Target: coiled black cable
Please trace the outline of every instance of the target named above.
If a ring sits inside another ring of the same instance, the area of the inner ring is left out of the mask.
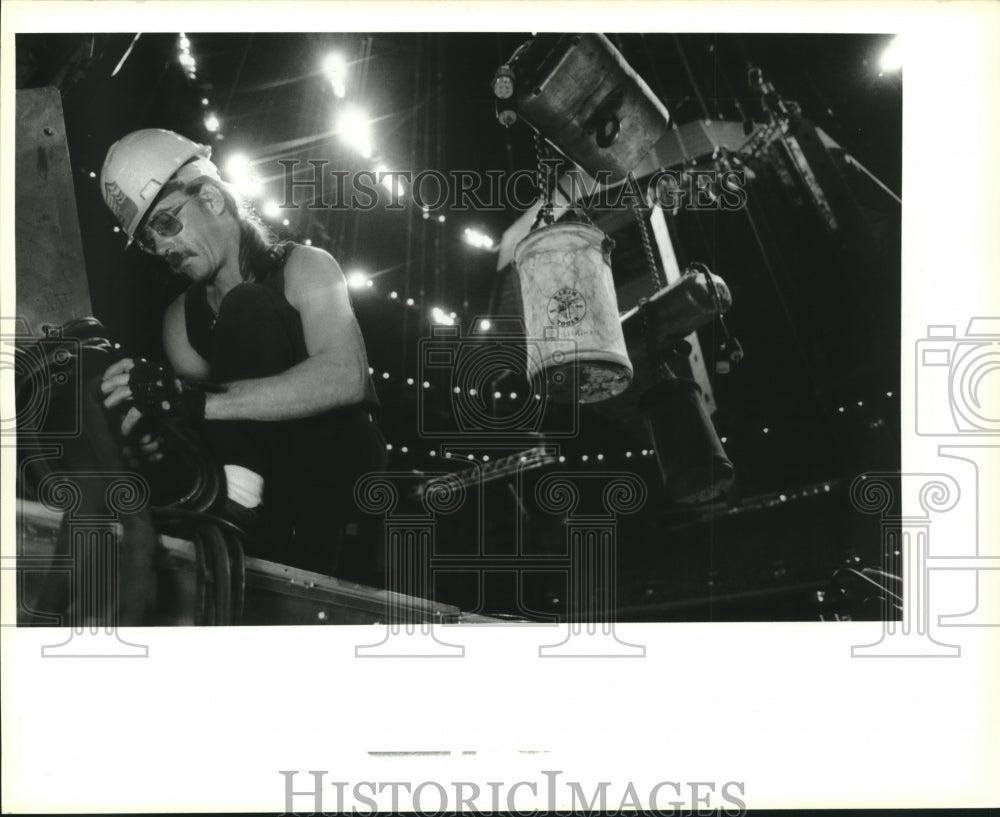
[[[158,428],[169,442],[171,449],[193,477],[186,491],[164,507],[148,507],[159,532],[171,531],[193,542],[195,553],[195,599],[194,622],[206,623],[206,578],[209,567],[215,579],[214,624],[236,624],[241,620],[245,601],[246,573],[244,547],[249,535],[233,522],[207,512],[218,503],[224,482],[221,468],[212,460],[194,432],[170,417],[159,421]],[[70,322],[42,339],[26,338],[16,349],[19,368],[15,382],[17,406],[32,404],[51,405],[54,392],[52,372],[60,367],[65,371],[75,371],[83,381],[101,366],[105,368],[123,356],[120,348],[104,337],[104,327],[95,318],[82,318]],[[24,491],[38,484],[53,468],[52,458],[32,458],[25,463],[24,476],[29,485],[20,485],[19,490]],[[19,443],[23,448],[41,447],[46,439],[43,427],[33,428],[22,423],[18,427]],[[62,382],[61,386],[80,389],[83,384]],[[111,433],[109,429],[90,429],[94,433]]]

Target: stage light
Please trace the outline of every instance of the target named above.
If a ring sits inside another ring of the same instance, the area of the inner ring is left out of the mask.
[[[343,111],[338,117],[336,130],[342,139],[357,150],[365,158],[370,158],[372,154],[372,139],[370,122],[367,115],[359,108],[352,106]]]
[[[482,319],[479,323],[479,328],[483,331],[487,331],[491,328],[492,324],[489,319]]]
[[[888,43],[881,56],[879,62],[880,75],[887,72],[892,72],[900,70],[903,64],[903,58],[901,38],[897,35]]]
[[[335,96],[342,99],[346,94],[347,63],[342,54],[338,53],[332,53],[325,58],[323,65],[324,71],[331,83]]]
[[[196,75],[196,63],[195,59],[190,52],[190,41],[182,32],[178,39],[178,44],[180,52],[178,55],[178,60],[181,65],[190,79],[194,79]]]
[[[226,162],[224,168],[227,180],[237,191],[246,196],[255,196],[261,192],[261,183],[254,171],[248,157],[243,154],[234,154]]]
[[[368,284],[368,277],[363,271],[355,270],[348,273],[347,278],[348,284],[351,289],[364,289]]]
[[[485,234],[467,227],[464,231],[464,238],[467,243],[474,247],[481,249],[489,250],[493,249],[494,243],[492,238]]]
[[[218,118],[215,114],[209,114],[204,121],[204,125],[207,131],[214,133],[218,132],[221,126],[220,120]]]
[[[277,203],[273,201],[266,201],[262,207],[262,212],[265,217],[273,219],[280,217],[281,213],[281,209]]]
[[[376,173],[380,175],[379,183],[392,195],[397,199],[403,196],[404,191],[402,179],[399,175],[390,175],[393,173],[384,165],[379,165],[376,169]]]
[[[282,225],[286,227],[290,226],[290,220],[286,218],[287,219],[283,219],[282,224]]]
[[[434,307],[431,311],[432,317],[435,323],[443,325],[453,326],[455,324],[455,320],[438,307]]]

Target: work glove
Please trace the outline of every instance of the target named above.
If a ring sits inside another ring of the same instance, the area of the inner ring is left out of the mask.
[[[169,365],[150,362],[140,357],[135,363],[129,375],[128,385],[131,392],[134,406],[144,415],[154,417],[175,417],[185,420],[201,420],[205,414],[206,391],[218,391],[217,387],[210,387],[195,383],[175,373]]]

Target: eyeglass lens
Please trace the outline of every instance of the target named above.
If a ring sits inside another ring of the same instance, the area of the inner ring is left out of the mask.
[[[152,216],[142,228],[137,236],[137,243],[144,252],[155,254],[155,244],[154,233],[162,237],[169,237],[178,234],[181,230],[183,225],[176,215],[190,199],[187,199],[171,211],[163,210]]]

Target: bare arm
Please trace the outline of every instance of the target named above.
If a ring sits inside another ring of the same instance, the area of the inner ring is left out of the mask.
[[[185,299],[183,293],[167,307],[162,328],[163,345],[169,361],[174,371],[193,380],[207,380],[210,368],[208,362],[198,354],[190,344],[187,335],[185,317]],[[123,358],[110,366],[103,375],[101,389],[105,395],[104,404],[109,409],[132,399],[129,381],[134,362],[132,358]],[[132,453],[142,453],[152,462],[162,458],[159,452],[159,442],[147,434],[139,440],[137,445],[130,447]],[[122,420],[121,432],[124,437],[129,437],[142,415],[138,408],[131,406]]]
[[[188,339],[185,318],[185,297],[183,293],[168,306],[164,318],[162,335],[164,348],[168,360],[175,372],[195,380],[207,380],[209,376],[209,364],[191,345]]]
[[[308,356],[306,360],[277,375],[228,383],[226,393],[210,394],[207,399],[205,417],[210,420],[238,420],[281,421],[311,416],[333,408],[355,404],[364,399],[367,375],[367,363],[362,336],[350,304],[345,277],[336,261],[326,251],[311,247],[297,247],[285,266],[285,296],[301,316]]]

